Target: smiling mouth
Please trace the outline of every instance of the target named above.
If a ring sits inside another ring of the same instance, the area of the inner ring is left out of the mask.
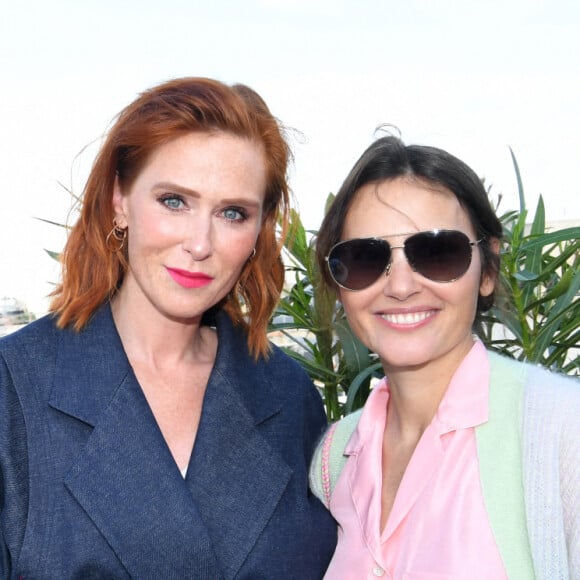
[[[388,322],[393,324],[404,325],[410,325],[419,323],[431,317],[436,313],[433,309],[428,311],[412,312],[408,313],[386,314],[381,314],[381,318]]]
[[[167,271],[174,281],[181,286],[187,288],[199,288],[207,285],[213,281],[213,277],[203,273],[197,272],[191,272],[183,270],[166,267]]]

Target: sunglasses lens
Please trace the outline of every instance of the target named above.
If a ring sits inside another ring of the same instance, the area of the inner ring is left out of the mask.
[[[385,241],[372,239],[357,239],[343,242],[335,246],[331,251],[328,258],[328,264],[331,275],[338,285],[350,290],[361,290],[373,284],[386,269],[391,257],[390,247]]]
[[[431,280],[441,282],[449,282],[455,280],[465,274],[471,264],[472,249],[468,237],[460,231],[444,231],[422,232],[408,238],[405,243],[405,253],[410,264],[418,273]]]

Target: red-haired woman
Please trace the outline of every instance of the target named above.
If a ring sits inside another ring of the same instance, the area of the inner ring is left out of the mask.
[[[210,79],[190,78],[171,81],[144,92],[119,115],[98,155],[84,191],[81,212],[64,249],[62,281],[53,294],[51,314],[0,342],[0,574],[1,578],[291,578],[320,578],[337,541],[333,519],[308,491],[307,467],[316,441],[326,424],[320,397],[303,371],[267,341],[266,328],[284,282],[280,242],[275,233],[280,219],[286,224],[289,200],[286,178],[289,150],[280,126],[257,93],[243,85],[228,86]]]

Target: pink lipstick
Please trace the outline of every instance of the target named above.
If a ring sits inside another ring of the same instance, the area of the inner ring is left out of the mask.
[[[199,272],[191,272],[184,270],[166,267],[167,271],[174,281],[184,288],[200,288],[209,284],[214,278],[210,276]]]

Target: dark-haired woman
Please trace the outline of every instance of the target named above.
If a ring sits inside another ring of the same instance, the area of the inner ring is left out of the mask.
[[[339,525],[338,545],[325,578],[341,580],[382,577],[392,579],[580,579],[580,385],[573,379],[488,352],[472,331],[477,314],[491,307],[498,273],[502,227],[476,174],[460,160],[437,148],[405,145],[395,137],[383,137],[371,145],[352,169],[324,220],[317,241],[318,258],[328,286],[337,291],[353,331],[380,358],[386,377],[373,389],[364,409],[333,425],[318,448],[311,475],[313,489],[325,501]]]
[[[98,155],[84,191],[82,210],[64,249],[62,282],[54,294],[50,315],[0,341],[0,577],[11,579],[116,579],[321,578],[336,543],[336,526],[322,504],[308,492],[308,464],[316,441],[326,424],[320,397],[303,371],[267,341],[266,327],[284,282],[276,224],[287,219],[288,195],[286,176],[289,151],[281,128],[259,96],[246,86],[228,86],[210,79],[188,78],[168,82],[143,93],[120,114]]]

